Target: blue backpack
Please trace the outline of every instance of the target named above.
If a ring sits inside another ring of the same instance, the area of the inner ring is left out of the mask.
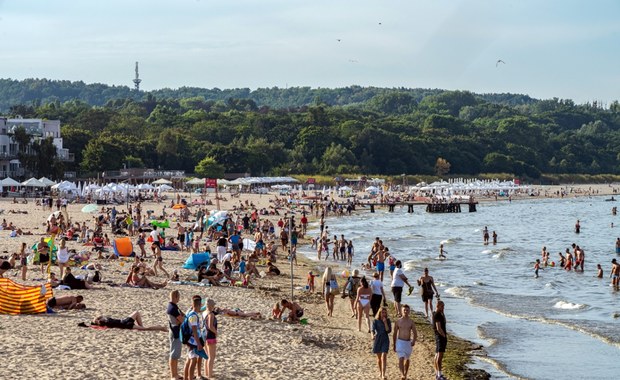
[[[193,315],[199,315],[194,311],[192,311],[186,315],[180,327],[180,338],[183,344],[189,344],[189,341],[193,334],[192,333],[192,329],[190,325],[189,324],[189,318]]]

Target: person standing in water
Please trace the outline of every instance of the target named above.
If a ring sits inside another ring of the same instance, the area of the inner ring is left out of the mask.
[[[620,254],[620,237],[618,238],[617,239],[615,245],[615,252],[616,254]]]
[[[442,243],[441,242],[440,247],[439,257],[440,259],[444,259],[446,258],[445,253],[447,253],[447,251],[445,251],[443,247],[444,247]]]
[[[578,219],[575,225],[575,233],[579,234],[580,232],[580,222]]]
[[[540,268],[540,259],[536,259],[535,265],[534,266],[535,278],[537,278],[539,277],[538,273]]]
[[[489,243],[489,234],[487,226],[485,226],[483,232],[483,237],[484,245],[488,245]]]
[[[497,243],[497,237],[498,237],[495,231],[492,232],[492,237],[493,245],[496,245]]]
[[[425,317],[428,318],[429,314],[433,312],[433,305],[432,303],[433,299],[433,295],[436,294],[439,298],[439,294],[434,283],[433,277],[429,275],[429,271],[428,268],[424,268],[424,274],[417,280],[418,286],[422,287],[422,300],[425,306]]]

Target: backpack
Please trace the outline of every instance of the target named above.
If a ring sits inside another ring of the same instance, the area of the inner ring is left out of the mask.
[[[197,315],[196,311],[192,311],[186,315],[180,327],[180,338],[183,344],[189,344],[189,341],[192,336],[192,329],[190,325],[189,324],[189,318],[193,315]]]
[[[359,285],[359,278],[354,278],[350,276],[347,283],[345,289],[348,294],[348,295],[352,296],[357,294],[357,289]]]

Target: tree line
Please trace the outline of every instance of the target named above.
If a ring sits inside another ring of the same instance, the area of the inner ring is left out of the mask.
[[[77,97],[62,102],[60,98],[47,102],[23,102],[9,107],[7,115],[61,120],[64,145],[77,156],[75,162],[64,169],[90,173],[127,167],[142,167],[185,170],[203,175],[215,175],[225,172],[249,172],[255,175],[290,175],[300,173],[319,173],[329,175],[356,173],[392,175],[407,174],[449,174],[510,173],[516,176],[537,179],[544,173],[562,173],[614,174],[620,171],[620,105],[614,101],[608,108],[595,103],[578,105],[570,100],[557,99],[537,100],[524,95],[498,94],[476,94],[464,91],[365,88],[353,86],[341,89],[315,89],[212,90],[196,89],[162,90],[143,94],[127,91],[127,96],[107,99],[100,93],[97,102],[88,102]],[[206,92],[236,94],[222,99],[207,98]],[[286,102],[295,93],[296,101]]]

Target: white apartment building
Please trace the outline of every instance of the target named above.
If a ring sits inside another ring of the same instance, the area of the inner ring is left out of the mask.
[[[57,150],[58,158],[63,161],[73,161],[75,156],[63,147],[63,141],[60,131],[60,120],[28,119],[12,119],[0,117],[0,178],[13,177],[21,177],[27,174],[20,164],[18,157],[19,148],[18,143],[14,141],[13,136],[15,130],[22,126],[30,136],[32,142],[41,140],[49,137],[53,137],[53,143]]]

